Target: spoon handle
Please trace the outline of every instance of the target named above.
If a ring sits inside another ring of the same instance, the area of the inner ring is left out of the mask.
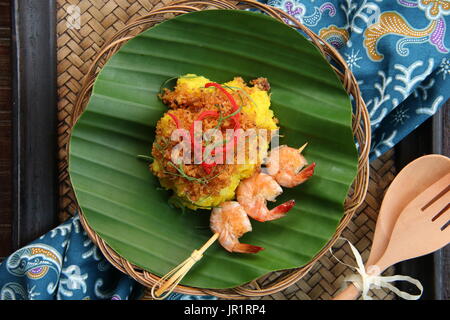
[[[353,283],[351,283],[343,290],[339,292],[338,293],[332,300],[356,300],[359,296],[361,292]],[[366,270],[368,270],[368,273],[372,275],[378,275],[380,274],[386,269],[390,266],[394,264],[395,263],[385,263],[386,258],[384,257],[387,255],[383,255],[383,257],[376,263],[372,265],[371,263],[369,267],[366,267]]]
[[[351,283],[344,289],[337,294],[332,300],[355,300],[359,297],[360,293],[359,289],[357,289],[355,285]]]

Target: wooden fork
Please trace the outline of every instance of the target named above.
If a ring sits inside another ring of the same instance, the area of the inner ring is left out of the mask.
[[[399,262],[427,254],[435,251],[450,243],[450,172],[426,189],[409,203],[401,212],[394,226],[389,242],[383,255],[373,265],[374,267],[368,266],[369,273],[373,275],[379,274],[389,267]],[[354,299],[358,297],[349,291],[344,290],[335,297],[334,300]]]
[[[428,188],[408,204],[400,215],[394,227],[389,243],[385,252],[378,262],[374,263],[383,271],[390,266],[399,262],[427,254],[435,251],[450,243],[450,227],[448,227],[450,218],[449,204],[450,202],[450,172]]]

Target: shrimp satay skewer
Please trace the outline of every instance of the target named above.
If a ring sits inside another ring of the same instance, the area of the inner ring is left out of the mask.
[[[314,173],[315,163],[309,165],[306,159],[301,153],[307,144],[298,149],[293,148],[283,145],[271,150],[266,162],[267,174],[273,177],[281,186],[290,188],[298,185],[308,180]]]
[[[248,216],[260,221],[268,221],[283,217],[295,204],[294,200],[287,201],[271,210],[267,209],[267,201],[274,201],[276,197],[283,192],[280,186],[293,187],[302,183],[309,179],[314,174],[315,162],[305,168],[307,160],[301,154],[305,146],[297,150],[286,146],[281,146],[271,151],[267,163],[268,174],[258,173],[241,182],[236,192],[238,202],[234,201],[227,201],[219,207],[212,210],[210,221],[210,227],[214,234],[199,250],[194,250],[191,256],[161,279],[152,289],[152,296],[159,299],[162,294],[168,290],[164,298],[170,293],[189,270],[202,256],[208,247],[218,239],[221,245],[230,252],[251,253],[256,253],[264,249],[262,247],[240,243],[238,239],[244,234],[253,230],[252,229]],[[155,291],[156,287],[160,289]]]
[[[219,207],[213,209],[210,218],[210,227],[213,232],[219,235],[218,239],[221,245],[229,252],[250,253],[256,253],[264,249],[262,247],[240,243],[238,239],[247,232],[252,231],[252,226],[245,210],[237,201],[227,201]]]
[[[246,213],[252,218],[260,222],[269,221],[281,218],[295,205],[295,200],[288,201],[269,210],[267,206],[267,201],[275,201],[276,197],[282,193],[282,189],[275,179],[269,175],[259,172],[248,178],[242,181],[241,181],[236,191],[236,198],[240,205],[244,208]]]
[[[173,269],[159,280],[152,288],[151,293],[153,298],[158,299],[162,299],[168,296],[185,275],[189,272],[193,265],[203,257],[203,253],[218,239],[221,245],[229,252],[250,253],[256,253],[264,249],[262,247],[240,243],[238,239],[247,232],[252,231],[250,221],[243,207],[237,201],[228,201],[223,203],[220,207],[214,208],[211,213],[210,220],[210,227],[214,234],[200,249],[194,250],[190,256],[179,265]]]
[[[236,192],[238,202],[234,201],[227,201],[219,207],[212,210],[210,221],[210,227],[214,234],[199,250],[194,250],[191,256],[161,279],[152,289],[152,296],[159,299],[162,294],[167,291],[165,297],[170,293],[189,270],[202,256],[208,247],[218,239],[221,245],[230,252],[251,253],[256,253],[264,249],[262,247],[240,243],[238,239],[247,232],[253,231],[248,216],[260,221],[268,221],[283,217],[295,204],[294,200],[288,201],[270,210],[267,207],[267,201],[274,201],[276,197],[282,193],[280,185],[286,187],[294,187],[308,180],[314,174],[315,162],[307,166],[307,162],[301,153],[306,144],[298,150],[284,145],[272,150],[266,163],[268,174],[257,173],[241,182]]]

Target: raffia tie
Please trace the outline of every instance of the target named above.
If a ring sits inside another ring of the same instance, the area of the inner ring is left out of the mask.
[[[357,267],[351,266],[338,259],[333,253],[331,248],[329,249],[331,254],[338,262],[347,266],[359,273],[359,274],[352,275],[343,280],[346,282],[351,282],[363,293],[361,293],[364,300],[374,300],[368,294],[369,290],[373,288],[386,288],[393,292],[400,297],[407,300],[416,300],[420,298],[423,292],[423,287],[419,280],[410,277],[401,275],[385,276],[379,275],[379,268],[375,265],[370,267],[366,270],[359,252],[351,243],[347,238],[339,238],[348,242],[357,263]],[[406,281],[416,286],[420,290],[420,294],[416,295],[412,295],[400,290],[390,283],[396,281]]]

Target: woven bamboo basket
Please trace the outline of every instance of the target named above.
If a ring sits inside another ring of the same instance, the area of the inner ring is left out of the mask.
[[[265,5],[253,0],[243,0],[238,3],[227,0],[183,0],[173,2],[166,6],[154,9],[138,18],[131,21],[105,41],[102,48],[95,57],[83,80],[73,109],[71,127],[75,124],[83,112],[89,100],[94,83],[99,72],[112,55],[127,41],[156,24],[178,15],[202,10],[221,9],[237,10],[250,9],[257,9],[278,20],[304,33],[326,58],[333,62],[331,66],[341,81],[346,91],[353,99],[355,105],[352,126],[354,136],[358,144],[358,172],[344,206],[345,212],[332,238],[310,262],[300,268],[283,271],[277,280],[263,287],[259,286],[255,281],[235,288],[223,290],[200,288],[178,285],[174,291],[179,293],[195,295],[213,295],[221,298],[232,299],[244,299],[250,297],[258,297],[273,294],[285,289],[303,277],[314,265],[333,245],[339,237],[366,196],[369,180],[369,167],[368,156],[370,148],[370,128],[369,115],[355,78],[345,61],[333,47],[291,16],[279,9]],[[127,274],[146,287],[153,287],[161,278],[132,264],[122,257],[106,244],[104,240],[89,226],[81,210],[77,204],[81,222],[88,235],[99,248],[109,262],[121,271]],[[68,154],[69,144],[65,149]]]

